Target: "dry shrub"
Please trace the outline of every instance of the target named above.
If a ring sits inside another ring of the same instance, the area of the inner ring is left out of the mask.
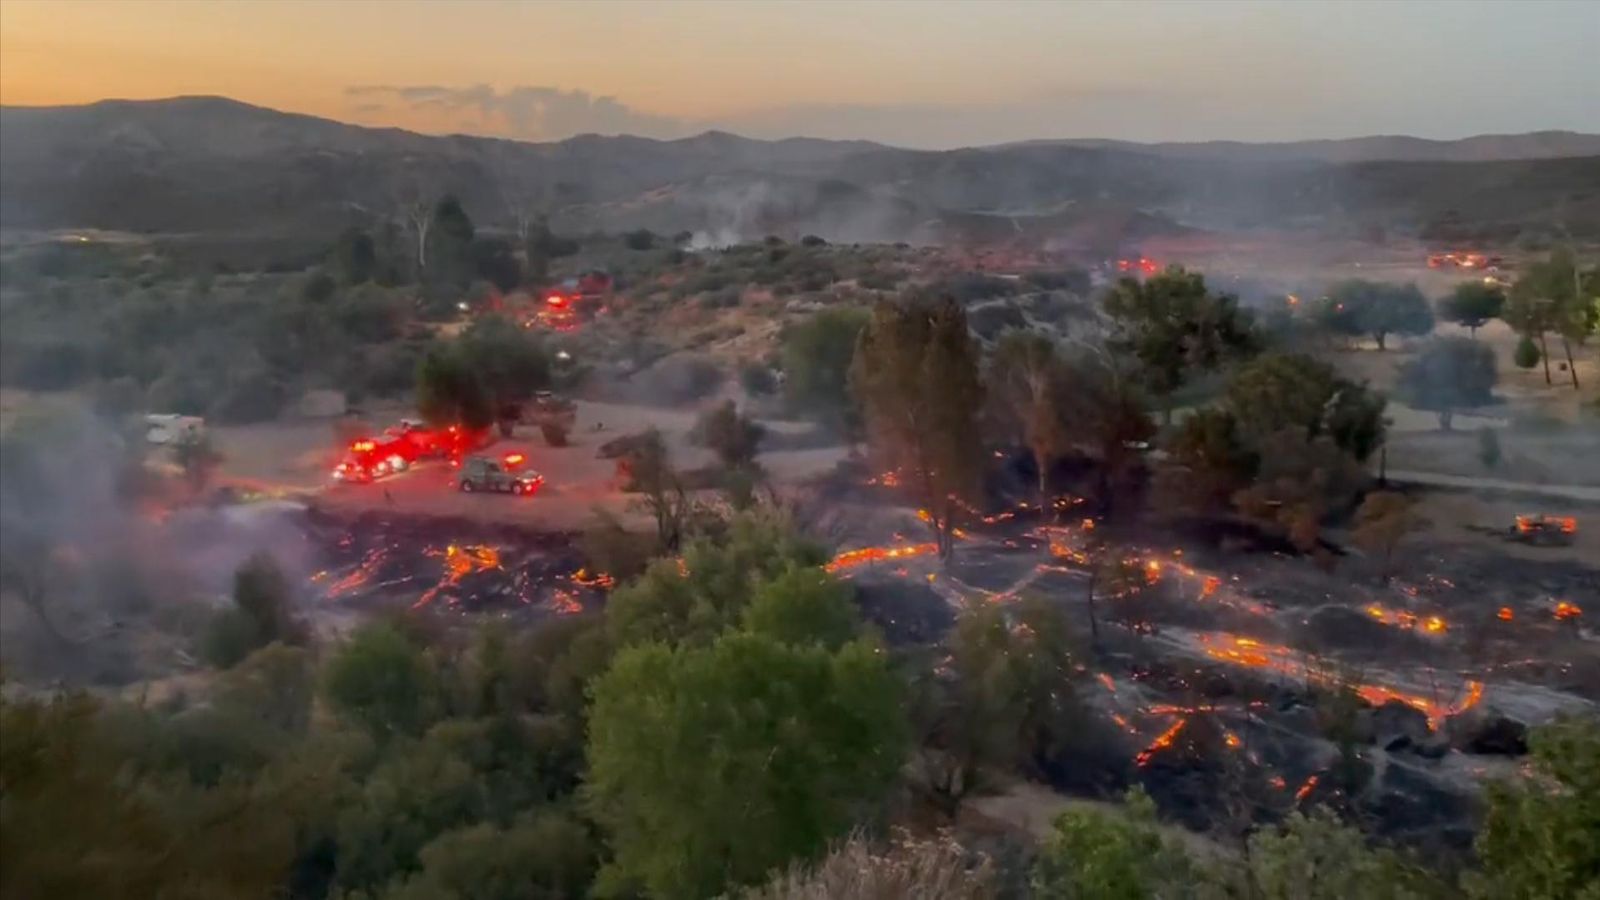
[[[999,875],[993,859],[960,846],[947,832],[931,838],[916,838],[898,829],[887,845],[873,842],[858,832],[832,850],[828,856],[813,866],[797,867],[767,885],[744,893],[741,900],[939,900],[990,900],[999,896]]]

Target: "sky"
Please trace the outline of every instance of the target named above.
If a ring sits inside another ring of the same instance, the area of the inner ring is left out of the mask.
[[[5,0],[0,3],[0,104],[50,105],[205,94],[361,124],[547,141],[587,132],[677,137],[717,128],[756,137],[863,138],[912,147],[940,148],[1053,138],[1276,141],[1395,133],[1437,138],[1554,129],[1600,132],[1600,3],[1593,0],[1342,2],[1095,2],[900,0],[877,2],[749,0],[745,2],[426,0]]]

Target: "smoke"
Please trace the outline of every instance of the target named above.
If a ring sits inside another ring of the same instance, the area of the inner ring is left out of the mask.
[[[14,672],[26,676],[121,682],[157,668],[170,668],[194,637],[179,633],[205,618],[203,610],[227,597],[235,570],[252,554],[267,552],[283,566],[292,583],[303,582],[309,561],[306,539],[286,510],[264,508],[191,508],[166,515],[160,484],[142,464],[144,436],[139,429],[125,429],[81,408],[22,418],[6,427],[0,459],[0,555],[7,612],[0,620],[0,646]],[[150,658],[144,651],[152,645],[164,645],[161,658]]]

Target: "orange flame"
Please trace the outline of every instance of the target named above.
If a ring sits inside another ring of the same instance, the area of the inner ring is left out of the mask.
[[[1176,737],[1187,723],[1188,719],[1180,719],[1159,736],[1135,757],[1137,767],[1144,767],[1157,752],[1171,746]]]

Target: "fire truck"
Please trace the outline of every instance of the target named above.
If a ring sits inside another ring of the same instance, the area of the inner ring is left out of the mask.
[[[434,429],[417,420],[404,419],[377,436],[360,438],[351,442],[343,459],[334,470],[333,479],[340,481],[358,483],[370,482],[405,470],[421,460],[444,458],[456,467],[464,457],[489,442],[488,430],[473,430],[454,425],[441,429]]]

